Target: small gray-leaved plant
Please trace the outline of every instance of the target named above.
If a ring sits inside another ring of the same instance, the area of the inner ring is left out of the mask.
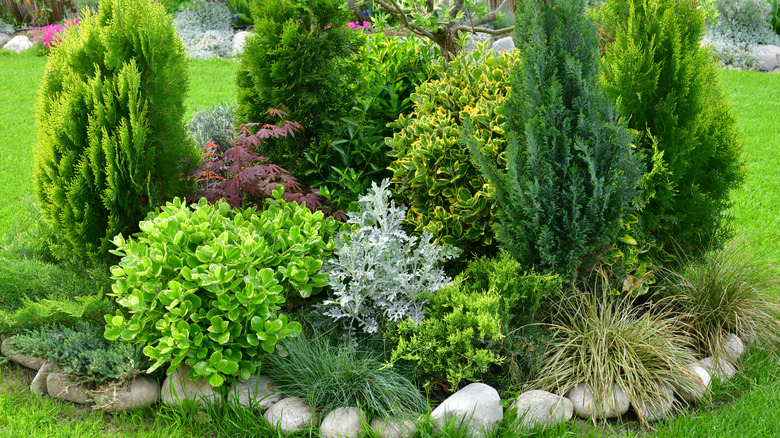
[[[367,194],[358,198],[359,210],[348,214],[348,223],[355,225],[352,232],[342,232],[335,240],[335,255],[324,264],[323,271],[327,272],[333,295],[320,306],[323,315],[339,323],[351,334],[357,327],[366,333],[376,333],[387,320],[396,322],[410,318],[418,323],[424,318],[424,309],[427,295],[435,292],[450,281],[440,266],[445,260],[454,258],[460,252],[454,247],[437,245],[432,242],[432,236],[426,232],[420,237],[407,235],[402,229],[402,221],[406,212],[406,206],[397,206],[390,197],[389,180],[384,180],[378,187],[375,182]]]

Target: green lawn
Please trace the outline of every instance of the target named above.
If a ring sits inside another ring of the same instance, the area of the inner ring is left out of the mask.
[[[236,436],[249,429],[254,436],[275,436],[274,432],[260,426],[256,417],[250,413],[224,410],[212,414],[217,418],[203,425],[185,411],[148,411],[115,417],[81,411],[68,404],[32,396],[24,384],[8,377],[14,366],[3,364],[0,368],[0,436],[21,437],[48,436],[189,436],[193,435]],[[765,257],[780,265],[780,169],[780,99],[776,98],[780,85],[780,75],[730,71],[724,71],[723,78],[727,93],[743,130],[748,174],[746,184],[734,194],[734,232],[748,234],[752,240],[765,242]],[[0,60],[0,130],[4,141],[0,158],[0,236],[17,235],[27,226],[32,209],[32,144],[34,140],[34,105],[36,86],[43,72],[45,58],[28,55],[2,54]],[[780,436],[780,367],[776,360],[757,353],[746,359],[745,376],[736,378],[714,395],[715,406],[688,411],[673,422],[655,425],[657,437],[742,436],[747,437]],[[236,61],[216,60],[205,62],[192,61],[188,115],[217,103],[235,101],[234,89]],[[544,434],[546,436],[581,435],[583,426],[567,426]],[[633,428],[618,428],[618,434],[646,436],[647,432],[636,433]],[[588,436],[603,436],[602,428],[589,431]],[[500,436],[513,436],[510,430],[502,430]]]

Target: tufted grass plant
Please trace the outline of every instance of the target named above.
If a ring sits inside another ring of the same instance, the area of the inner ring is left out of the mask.
[[[745,335],[754,336],[756,344],[773,351],[780,343],[780,295],[780,273],[774,264],[760,256],[761,252],[756,243],[750,243],[744,235],[733,240],[722,249],[710,251],[697,259],[691,260],[676,271],[667,270],[668,293],[674,297],[675,305],[688,321],[697,348],[701,353],[718,357],[726,352],[723,337],[729,333],[737,334],[741,339]]]
[[[554,336],[548,345],[548,351],[542,366],[542,371],[537,383],[542,388],[561,395],[579,383],[585,383],[590,386],[594,399],[594,407],[609,406],[608,402],[614,395],[613,385],[617,384],[623,390],[634,407],[643,406],[655,411],[660,410],[665,396],[659,383],[673,384],[689,392],[700,391],[694,378],[684,366],[695,361],[691,341],[685,334],[682,317],[674,315],[668,301],[636,306],[632,305],[631,294],[620,296],[606,294],[599,296],[589,293],[577,292],[561,301],[554,325]],[[645,424],[643,412],[637,408],[640,421]]]

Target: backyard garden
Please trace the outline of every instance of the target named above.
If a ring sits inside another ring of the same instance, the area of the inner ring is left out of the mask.
[[[510,1],[350,0],[102,1],[4,0],[0,16],[0,130],[3,140],[0,174],[0,437],[141,436],[266,437],[335,437],[779,436],[780,421],[780,98],[780,7],[777,0],[526,0]]]

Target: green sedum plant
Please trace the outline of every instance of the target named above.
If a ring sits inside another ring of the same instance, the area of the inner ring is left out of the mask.
[[[263,352],[272,352],[279,339],[297,335],[302,327],[280,312],[285,300],[294,296],[307,297],[327,285],[327,274],[319,272],[323,262],[333,251],[333,237],[340,228],[337,222],[296,203],[283,201],[283,189],[280,185],[265,203],[263,211],[256,214],[254,209],[232,210],[223,199],[211,206],[203,198],[195,205],[188,206],[177,199],[165,205],[159,214],[150,216],[140,224],[141,231],[134,239],[125,239],[121,234],[114,239],[121,261],[111,271],[115,281],[112,294],[129,315],[106,315],[106,337],[146,345],[143,352],[154,361],[150,371],[169,363],[169,374],[183,362],[192,367],[190,378],[206,377],[211,385],[218,386],[238,375],[246,379],[260,367]]]
[[[116,234],[136,232],[138,222],[158,205],[187,189],[187,181],[183,178],[182,160],[187,157],[198,163],[198,152],[187,135],[183,121],[188,69],[186,52],[167,14],[159,3],[148,0],[108,0],[101,3],[97,13],[87,13],[78,28],[68,34],[49,58],[39,90],[36,106],[36,143],[33,150],[35,189],[45,220],[63,234],[69,248],[76,257],[105,258],[110,247],[110,241]]]
[[[517,52],[506,52],[496,55],[485,53],[485,46],[470,53],[462,53],[453,59],[448,70],[444,71],[442,65],[437,68],[438,78],[423,84],[412,96],[414,111],[407,116],[400,116],[395,127],[400,130],[387,142],[391,149],[394,193],[397,198],[410,206],[406,221],[418,232],[429,231],[438,242],[459,247],[465,251],[484,255],[494,243],[493,221],[496,213],[488,196],[490,188],[471,157],[468,146],[461,144],[462,129],[467,117],[473,121],[473,132],[475,146],[493,166],[505,167],[504,152],[506,148],[505,129],[506,117],[502,107],[506,101],[512,70],[516,68],[518,57]]]

